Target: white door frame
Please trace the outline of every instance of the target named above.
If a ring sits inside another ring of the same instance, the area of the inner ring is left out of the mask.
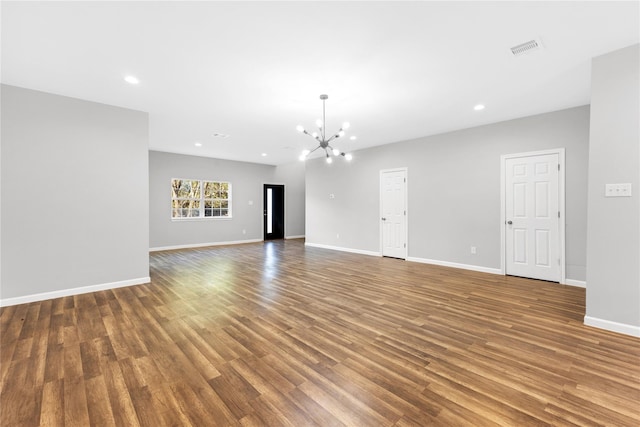
[[[409,251],[408,234],[409,215],[408,202],[408,185],[409,181],[408,176],[408,167],[400,167],[398,168],[386,169],[380,170],[379,175],[379,213],[378,217],[379,227],[379,250],[380,256],[383,256],[384,245],[383,238],[383,225],[381,219],[383,211],[383,195],[382,197],[383,189],[383,173],[403,171],[405,175],[404,196],[404,201],[405,205],[404,208],[406,213],[404,217],[405,225],[405,234],[404,238],[405,244],[405,255],[403,259],[407,260]]]
[[[506,210],[506,163],[507,159],[544,155],[557,154],[560,167],[558,179],[558,193],[559,197],[558,204],[558,208],[560,213],[559,230],[560,283],[565,285],[566,279],[565,250],[565,225],[566,221],[565,214],[565,148],[559,148],[555,149],[501,155],[500,190],[500,201],[501,205],[500,214],[500,267],[502,275],[506,275],[506,235],[505,230],[506,218],[505,214]]]

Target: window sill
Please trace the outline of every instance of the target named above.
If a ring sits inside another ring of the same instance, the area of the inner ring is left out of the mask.
[[[171,218],[172,223],[173,222],[181,222],[202,221],[222,221],[231,220],[234,218],[232,217],[188,217],[186,218]]]

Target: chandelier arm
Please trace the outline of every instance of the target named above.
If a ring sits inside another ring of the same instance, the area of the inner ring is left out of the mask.
[[[314,149],[310,151],[308,155],[312,154],[312,153],[322,147],[320,146],[319,146]]]
[[[344,156],[347,154],[344,152],[340,151],[339,154],[335,154],[332,152],[336,149],[335,148],[329,145],[327,145],[327,148],[331,150],[332,154],[336,155],[337,156]]]
[[[319,135],[314,137],[312,134],[305,132],[308,136],[319,142],[321,142]]]

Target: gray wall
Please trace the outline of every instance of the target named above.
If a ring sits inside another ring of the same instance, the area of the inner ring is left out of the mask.
[[[5,299],[125,281],[142,281],[149,276],[148,261],[148,117],[146,113],[10,86],[1,85],[2,138],[1,181],[2,188],[1,239],[1,298]]]
[[[274,166],[160,152],[150,150],[149,155],[150,172],[149,177],[150,196],[149,200],[150,212],[150,248],[195,245],[209,243],[262,239],[262,184],[271,182]],[[171,220],[171,182],[173,178],[229,181],[232,185],[232,219]]]
[[[587,317],[638,327],[640,323],[640,136],[640,110],[639,59],[640,44],[594,58],[592,64],[592,112],[590,133],[588,226]],[[604,198],[605,183],[632,183],[632,198]]]
[[[304,235],[304,166],[297,163],[275,167],[276,166],[151,151],[149,155],[150,219],[150,248],[154,249],[161,248],[254,240],[261,240],[263,236],[263,184],[284,184],[286,193],[285,232],[287,236]],[[232,185],[232,204],[233,214],[231,219],[204,219],[171,221],[171,202],[170,182],[172,178],[186,178],[229,181]]]
[[[567,279],[585,281],[586,247],[587,166],[589,133],[589,106],[582,106],[565,110],[357,151],[351,163],[337,161],[328,166],[321,158],[309,161],[306,168],[306,235],[308,243],[333,246],[364,251],[379,252],[379,170],[400,167],[408,167],[408,225],[409,231],[408,256],[412,257],[500,269],[500,155],[565,147],[566,151],[566,245]],[[469,254],[472,245],[477,247],[477,255]]]

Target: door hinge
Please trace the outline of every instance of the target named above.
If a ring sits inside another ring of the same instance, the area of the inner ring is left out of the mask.
[[[404,210],[404,214],[406,217],[406,210]]]
[[[403,179],[404,183],[406,183],[406,178]]]
[[[558,171],[560,171],[560,164],[558,164],[557,167]]]
[[[404,248],[406,248],[406,243],[404,243]]]
[[[558,218],[560,218],[560,211],[558,211]]]

